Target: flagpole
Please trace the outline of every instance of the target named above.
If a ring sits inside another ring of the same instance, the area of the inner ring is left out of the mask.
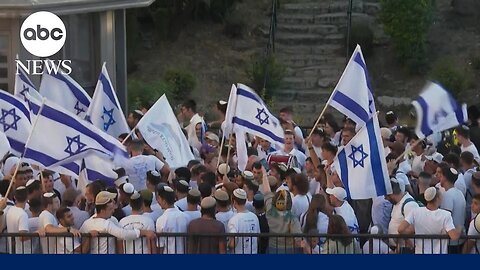
[[[402,154],[398,156],[395,160],[395,163],[398,163],[404,156],[409,149],[405,149]],[[419,139],[415,141],[410,147],[410,149],[411,149],[417,145],[422,141],[423,141],[423,139]]]
[[[227,151],[226,164],[229,165],[228,162],[229,164],[229,159],[232,146],[231,143],[233,136],[233,127],[229,137],[228,149]]]
[[[340,78],[337,83],[337,85],[330,96],[325,105],[320,115],[317,119],[309,134],[309,138],[312,135],[315,128],[318,124],[320,120],[325,112],[328,106],[337,90],[338,82],[342,81],[349,64],[351,63],[356,51],[359,47],[359,45],[358,44],[354,52],[351,56],[349,61],[348,61],[347,65],[342,73],[341,77]]]
[[[222,151],[223,149],[225,138],[225,137],[222,133],[222,138],[221,143],[219,149],[219,154],[217,159],[217,163],[216,167],[218,168],[220,164],[220,160]]]
[[[20,157],[13,175],[8,188],[5,194],[5,198],[9,198],[8,197],[14,182],[15,184],[15,178],[21,165],[22,161],[27,149],[27,146],[30,140],[34,130],[36,126],[38,121],[38,117],[41,113],[43,109],[44,105],[46,99],[44,97],[42,100],[42,105],[39,110],[37,116],[33,125],[30,133],[25,144],[25,148],[23,153]]]
[[[124,144],[128,139],[133,134],[136,129],[138,125],[137,123],[137,126],[136,126],[132,129],[121,143]]]

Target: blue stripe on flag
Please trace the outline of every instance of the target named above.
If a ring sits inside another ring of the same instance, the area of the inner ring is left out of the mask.
[[[456,101],[451,94],[447,91],[446,91],[448,95],[449,99],[451,105],[454,110],[458,124],[460,125],[464,123],[465,119],[463,112],[463,108],[461,105],[459,106]]]
[[[7,137],[8,140],[12,149],[22,154],[24,154],[23,153],[25,149],[25,144],[10,137]]]
[[[44,105],[40,114],[54,121],[64,124],[93,139],[99,143],[103,147],[114,153],[116,152],[121,153],[126,157],[128,156],[125,150],[118,148],[115,144],[111,143],[105,139],[99,134],[91,130],[83,125],[76,119],[62,112],[48,106],[49,105]]]
[[[264,104],[262,100],[257,96],[249,91],[239,88],[237,88],[237,95],[240,95],[251,99],[255,101],[263,106],[264,106]]]
[[[1,99],[9,103],[13,106],[20,110],[26,116],[30,123],[30,115],[29,111],[26,107],[24,103],[21,102],[15,98],[5,92],[1,91],[0,92],[0,99]]]
[[[113,95],[113,90],[106,76],[102,73],[100,74],[100,78],[99,78],[102,83],[104,89],[104,93],[107,95],[110,100],[115,106],[118,110],[117,103]]]
[[[355,55],[354,61],[361,66],[364,71],[366,81],[368,89],[369,89],[371,93],[372,89],[369,78],[368,71],[366,67],[366,65],[363,61],[359,52]]]
[[[237,124],[248,128],[256,131],[260,133],[264,134],[269,137],[273,140],[275,141],[283,144],[284,143],[284,139],[277,136],[275,134],[268,130],[264,128],[254,124],[246,120],[238,118],[239,117],[233,117],[232,120],[232,122]]]
[[[347,109],[353,112],[358,117],[366,123],[369,119],[369,114],[365,111],[363,107],[361,106],[355,101],[341,92],[340,91],[336,91],[333,97],[333,101],[334,100],[343,106]]]
[[[349,182],[348,173],[348,166],[347,162],[345,149],[342,149],[337,156],[339,161],[338,163],[340,166],[341,175],[340,178],[342,182],[347,193],[347,198],[350,198]]]
[[[373,178],[376,188],[376,192],[378,196],[385,195],[386,193],[385,181],[383,171],[381,164],[380,156],[374,122],[375,118],[372,118],[367,124],[367,131],[369,140],[370,148],[370,161],[372,169],[373,174]]]
[[[24,72],[22,68],[19,68],[18,71],[20,79],[24,82],[31,87],[36,90],[36,88],[31,81]]]
[[[90,105],[90,101],[84,96],[80,89],[79,89],[68,79],[59,72],[58,73],[54,73],[48,74],[55,78],[62,81],[67,84],[68,87],[70,88],[71,92],[75,97],[78,101],[87,107]]]
[[[49,166],[58,162],[60,160],[58,160],[38,151],[28,148],[27,148],[25,152],[25,157],[32,159],[34,159],[31,157],[35,157],[34,160],[44,165]],[[61,167],[63,167],[69,170],[78,175],[80,171],[80,167],[79,165],[73,162],[69,162],[71,163],[62,164]]]
[[[432,134],[432,130],[431,129],[429,126],[428,119],[428,105],[423,97],[419,96],[417,99],[417,101],[420,106],[422,110],[421,129],[421,131],[425,137],[426,137]],[[417,120],[418,121],[421,119]]]
[[[114,181],[115,179],[108,177],[98,172],[87,168],[87,176],[89,181],[102,180],[107,186],[108,187],[114,186]]]

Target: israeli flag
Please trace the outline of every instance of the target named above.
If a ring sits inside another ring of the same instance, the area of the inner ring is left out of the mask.
[[[440,85],[436,83],[429,82],[417,99],[411,102],[417,113],[417,124],[415,132],[419,138],[424,138],[434,133],[441,132],[467,122],[468,118],[467,111],[467,105],[463,104],[460,106],[450,93]]]
[[[141,119],[137,125],[137,128],[146,142],[154,149],[160,150],[170,167],[175,168],[186,166],[190,160],[195,159],[190,149],[189,144],[179,125],[176,117],[170,105],[166,96],[162,95],[152,107],[147,112]]]
[[[84,89],[72,78],[68,75],[64,74],[61,72],[48,72],[52,70],[45,67],[42,77],[40,88],[40,94],[49,100],[54,102],[83,119],[86,115],[87,110],[91,104],[91,99]]]
[[[30,97],[40,101],[42,100],[42,97],[26,73],[22,68],[18,68],[18,71],[15,77],[14,95],[20,97],[26,102],[28,102],[28,95],[30,95]]]
[[[86,121],[80,119],[75,115],[50,101],[46,100],[40,109],[30,135],[30,139],[26,142],[24,159],[45,168],[64,166],[70,170],[80,172],[78,161],[91,155],[97,155],[105,159],[113,160],[119,163],[128,157],[125,147],[115,138],[105,133]]]
[[[92,124],[101,129],[108,134],[117,138],[120,134],[130,132],[128,125],[110,79],[106,68],[106,64],[104,63],[98,80],[93,98],[87,111],[87,118]]]
[[[223,132],[224,137],[228,139],[233,128],[233,117],[235,113],[236,104],[237,98],[237,88],[233,83],[231,89],[231,90],[227,104],[226,114],[225,121],[225,126]]]
[[[375,113],[369,121],[367,121],[366,126],[362,127],[347,145],[339,150],[334,161],[334,167],[344,186],[348,197],[352,199],[368,199],[392,193],[383,146],[377,114]]]
[[[284,131],[278,119],[270,113],[267,107],[261,98],[256,94],[254,90],[242,84],[238,84],[236,90],[236,91],[231,92],[236,96],[228,100],[237,100],[231,104],[227,106],[235,106],[226,111],[231,114],[226,116],[227,121],[228,120],[232,122],[227,125],[226,129],[231,128],[230,124],[233,124],[233,129],[235,132],[240,131],[246,132],[250,134],[264,138],[277,146],[277,149],[283,148],[284,144]]]
[[[327,104],[333,107],[354,121],[357,125],[357,130],[364,126],[376,111],[369,77],[366,65],[360,46],[358,44],[348,63]]]
[[[23,154],[26,143],[31,130],[30,112],[27,106],[21,98],[13,95],[0,89],[0,108],[1,112],[0,119],[0,132],[4,133],[8,140],[11,147],[11,152],[19,157]]]

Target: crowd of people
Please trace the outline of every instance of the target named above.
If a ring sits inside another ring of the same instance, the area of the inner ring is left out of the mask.
[[[251,136],[242,141],[224,137],[226,102],[220,101],[214,106],[218,119],[207,123],[196,110],[196,103],[190,99],[182,104],[178,117],[180,125],[186,123],[184,131],[195,159],[178,168],[171,168],[160,151],[149,146],[137,131],[135,138],[128,138],[126,133],[118,137],[124,142],[131,157],[123,167],[116,169],[117,177],[113,184],[101,179],[90,182],[83,191],[77,187],[77,179],[23,162],[8,152],[1,161],[0,202],[0,253],[31,253],[58,254],[71,253],[180,254],[203,253],[225,254],[290,253],[325,254],[348,253],[480,253],[480,239],[475,239],[480,233],[480,173],[478,169],[480,140],[480,111],[474,106],[469,108],[470,122],[441,134],[435,134],[423,140],[418,140],[411,128],[401,125],[394,112],[385,112],[381,131],[392,189],[392,194],[371,199],[351,200],[333,166],[337,151],[346,145],[356,134],[355,122],[345,117],[340,123],[333,115],[325,114],[309,137],[293,120],[293,111],[289,106],[280,110],[279,119],[284,131],[284,147],[279,149],[263,138]],[[245,171],[238,170],[236,147],[240,143],[246,143],[248,151],[248,161]],[[129,113],[127,121],[133,129],[148,108],[143,108]],[[358,234],[370,234],[378,239],[373,242],[354,236]],[[433,239],[419,239],[413,235],[432,235]],[[402,235],[406,237],[380,237],[384,234]],[[268,238],[267,232],[278,236]],[[6,193],[12,183],[11,192]]]

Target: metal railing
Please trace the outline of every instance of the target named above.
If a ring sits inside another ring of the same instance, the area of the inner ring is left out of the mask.
[[[154,239],[140,238],[133,240],[120,240],[108,234],[99,234],[94,237],[89,234],[83,234],[77,238],[70,234],[49,234],[45,237],[41,237],[34,233],[2,233],[0,237],[0,253],[25,254],[87,254],[195,254],[199,253],[228,254],[335,254],[386,254],[405,253],[428,254],[446,254],[455,251],[461,253],[463,245],[469,241],[474,245],[470,253],[479,254],[480,236],[462,236],[459,242],[464,244],[452,246],[447,235],[372,235],[368,234],[336,235],[320,234],[316,235],[298,234],[275,234],[271,233],[251,234],[239,233],[209,234],[193,235],[185,233],[158,233]]]

